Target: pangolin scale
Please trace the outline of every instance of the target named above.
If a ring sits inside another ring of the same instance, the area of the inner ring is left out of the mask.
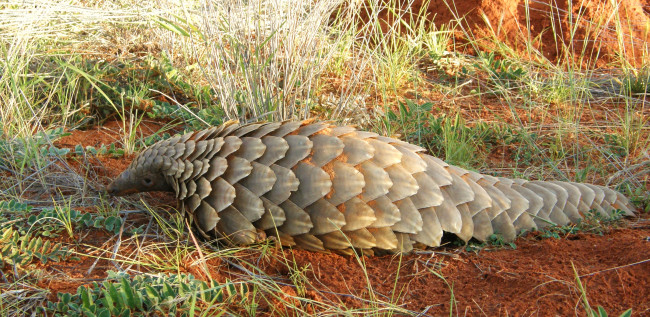
[[[511,242],[521,230],[579,222],[585,213],[592,210],[611,218],[620,210],[626,215],[633,215],[633,207],[625,196],[609,188],[589,184],[555,181],[530,181],[489,176],[450,165],[439,159],[426,154],[424,148],[398,140],[344,126],[336,126],[330,123],[305,120],[241,125],[231,121],[221,126],[176,136],[156,143],[141,153],[122,174],[107,187],[108,192],[115,195],[147,191],[173,191],[198,232],[207,238],[220,238],[235,244],[252,244],[265,235],[277,237],[283,245],[317,251],[334,250],[345,254],[356,248],[369,255],[375,251],[408,252],[413,249],[439,246],[444,232],[452,233],[465,241],[474,238],[483,241],[495,232]]]

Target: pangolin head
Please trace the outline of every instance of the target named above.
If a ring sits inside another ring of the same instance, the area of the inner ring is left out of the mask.
[[[162,153],[166,152],[161,150],[163,144],[156,144],[138,155],[131,163],[128,168],[121,173],[117,178],[106,187],[106,191],[111,195],[120,196],[138,192],[159,191],[174,191],[164,175],[171,165],[172,159]]]

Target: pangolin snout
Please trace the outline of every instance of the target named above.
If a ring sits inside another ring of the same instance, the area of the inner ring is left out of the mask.
[[[105,187],[105,191],[111,196],[115,196],[118,194],[118,190],[114,183],[115,182],[111,182],[108,186]]]
[[[128,169],[113,180],[105,189],[108,194],[112,196],[119,196],[126,195],[132,193],[139,192],[138,188],[132,184],[132,180],[130,179],[131,174]]]

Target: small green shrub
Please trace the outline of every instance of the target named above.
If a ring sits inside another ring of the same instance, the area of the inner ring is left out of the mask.
[[[608,153],[618,158],[622,158],[626,157],[629,153],[622,136],[618,134],[609,134],[607,133],[603,135],[606,147],[605,148]]]
[[[542,239],[543,238],[553,238],[557,239],[570,234],[574,234],[582,232],[586,232],[601,235],[617,225],[620,224],[621,220],[624,215],[624,212],[620,210],[614,210],[611,215],[611,218],[605,215],[599,213],[594,210],[591,210],[585,214],[583,219],[576,224],[561,226],[551,226],[540,229]]]
[[[520,81],[527,73],[525,69],[515,62],[507,59],[499,59],[497,55],[493,52],[479,54],[482,62],[483,63],[475,65],[476,68],[484,70],[488,74],[491,81],[498,87],[506,88],[511,88],[517,85],[521,85]]]
[[[645,213],[650,213],[650,192],[645,190],[643,187],[638,187],[631,191],[629,195],[630,199],[635,205],[640,206]]]
[[[495,233],[489,236],[487,241],[481,242],[476,242],[476,240],[470,240],[470,242],[465,245],[465,251],[472,252],[477,252],[488,247],[492,247],[498,249],[509,248],[514,249],[518,248],[514,242],[506,242],[501,234]]]
[[[44,239],[50,235],[41,233],[48,231],[46,229],[30,232],[29,226],[24,220],[25,215],[32,211],[32,206],[13,200],[8,201],[0,201],[0,269],[6,265],[14,266],[21,269],[25,268],[35,260],[39,260],[44,264],[50,261],[57,262],[63,259],[69,259],[72,253],[71,250],[59,243]]]
[[[195,279],[192,275],[180,274],[162,274],[155,276],[142,274],[131,277],[127,274],[109,271],[107,280],[100,284],[96,282],[88,286],[79,286],[76,294],[58,293],[58,302],[48,302],[47,309],[54,316],[176,316],[189,316],[199,312],[205,312],[215,308],[215,303],[220,303],[238,291],[235,285],[227,281],[224,285],[219,285],[214,281],[212,287],[205,282]]]
[[[51,145],[54,140],[70,134],[65,132],[63,128],[57,128],[52,130],[42,131],[28,138],[13,138],[6,136],[0,130],[0,166],[14,167],[12,166],[29,167],[36,166],[40,158],[51,156],[62,156],[68,153],[70,149],[61,149]]]
[[[76,145],[72,153],[73,154],[78,156],[93,155],[108,155],[112,157],[121,157],[125,155],[125,150],[122,148],[117,148],[114,142],[108,145],[103,144],[98,148],[92,146],[88,146],[84,147],[80,144]],[[142,139],[138,139],[135,143],[135,150],[137,151],[143,148],[151,145],[161,140],[167,139],[172,136],[167,132],[161,134],[157,133],[151,135]]]
[[[71,256],[72,251],[60,243],[54,243],[48,240],[44,240],[40,237],[36,237],[31,234],[23,234],[9,225],[0,225],[0,229],[2,232],[2,236],[0,236],[0,269],[6,265],[14,266],[18,268],[25,268],[32,263],[34,259],[40,260],[44,265],[49,261],[57,262],[67,259],[77,259]]]
[[[41,235],[48,237],[56,237],[59,233],[65,229],[72,232],[71,227],[79,225],[83,225],[90,228],[102,229],[115,234],[119,233],[122,223],[121,217],[111,216],[106,217],[102,215],[91,213],[83,213],[73,209],[56,207],[58,208],[45,209],[37,215],[32,215],[28,217],[27,224],[33,228]]]
[[[401,139],[428,148],[432,154],[445,159],[448,163],[468,168],[472,167],[476,168],[480,166],[484,154],[489,152],[494,145],[513,139],[513,130],[482,122],[476,122],[470,125],[457,113],[453,115],[442,114],[437,116],[433,116],[433,103],[418,104],[412,100],[408,100],[399,103],[398,112],[388,108],[385,116],[381,120],[381,124],[388,135],[401,134]]]
[[[0,214],[11,213],[11,214],[22,213],[27,213],[31,212],[32,208],[32,206],[25,203],[20,203],[19,201],[15,200],[11,200],[7,201],[0,201]]]
[[[640,69],[636,70],[632,70],[629,74],[623,77],[622,82],[622,94],[626,95],[630,95],[645,94],[650,92],[649,85],[650,87],[650,67],[646,66]]]

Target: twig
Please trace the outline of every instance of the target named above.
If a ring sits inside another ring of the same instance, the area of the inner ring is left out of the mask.
[[[6,282],[4,283],[9,283],[9,282],[3,272],[0,270],[0,277]]]
[[[180,103],[174,98],[160,91],[153,89],[149,89],[152,91],[160,94],[164,96],[175,103],[178,106],[184,110],[189,114],[202,123],[207,127],[208,127],[212,126],[204,120],[193,112],[186,106]]]
[[[111,257],[111,262],[116,268],[117,269],[122,272],[125,272],[124,269],[117,265],[115,261],[116,256],[122,241],[122,237],[127,218],[128,218],[128,214],[127,213],[122,221],[122,222],[118,236],[117,241],[113,249],[113,253]]]
[[[50,166],[50,165],[54,164],[55,161],[51,161],[43,167],[31,174],[7,189],[3,191],[3,194],[6,194],[15,187],[20,185],[34,176],[38,174],[42,171]]]
[[[201,260],[203,268],[206,274],[211,281],[212,277],[208,269],[207,262],[202,252],[201,247],[198,243],[192,231],[192,229],[187,220],[186,218],[185,221],[189,234],[193,242],[197,249],[197,251]]]
[[[597,274],[609,271],[632,266],[645,263],[648,262],[650,262],[650,259],[646,259],[641,261],[640,261],[624,265],[606,269],[582,275],[579,276],[579,278],[596,275]]]
[[[121,215],[125,215],[139,213],[145,213],[148,211],[142,210],[123,210],[118,212]]]

